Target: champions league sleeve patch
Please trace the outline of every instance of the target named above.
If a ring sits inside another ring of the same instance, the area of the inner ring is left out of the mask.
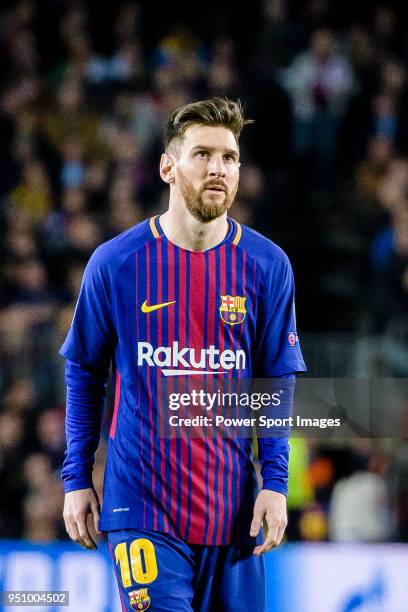
[[[299,341],[299,339],[297,333],[292,331],[288,333],[288,341],[290,346],[295,346]]]

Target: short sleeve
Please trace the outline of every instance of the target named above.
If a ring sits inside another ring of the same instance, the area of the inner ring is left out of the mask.
[[[100,258],[97,250],[92,256],[85,269],[80,292],[70,330],[65,341],[60,350],[60,354],[64,357],[92,368],[105,368],[109,367],[117,341],[111,310],[108,273],[106,269],[106,265]]]
[[[295,293],[293,273],[288,259],[285,255],[283,261],[278,270],[268,274],[265,280],[261,297],[259,324],[257,332],[258,342],[258,349],[256,363],[256,376],[263,377],[274,377],[304,371],[306,368],[301,351],[296,327],[295,304]]]

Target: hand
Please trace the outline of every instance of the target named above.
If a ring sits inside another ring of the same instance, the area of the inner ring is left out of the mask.
[[[66,530],[72,540],[78,543],[85,548],[95,550],[97,547],[89,532],[87,523],[88,515],[91,514],[94,528],[97,533],[101,533],[99,529],[100,504],[96,493],[93,487],[69,492],[65,494],[64,509],[63,514]]]
[[[259,556],[277,546],[281,543],[287,523],[286,498],[283,494],[270,490],[262,489],[259,493],[255,502],[253,517],[250,530],[250,537],[257,537],[263,521],[265,518],[268,527],[267,536],[263,544],[255,547],[254,554]]]

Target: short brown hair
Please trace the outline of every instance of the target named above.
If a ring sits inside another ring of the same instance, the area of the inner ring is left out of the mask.
[[[237,142],[244,126],[254,122],[252,120],[244,118],[244,111],[240,100],[234,101],[224,97],[214,97],[208,99],[187,104],[180,107],[175,110],[170,117],[167,125],[165,137],[165,146],[166,150],[173,139],[178,138],[183,136],[188,127],[194,124],[209,126],[220,126],[230,129],[234,135]]]

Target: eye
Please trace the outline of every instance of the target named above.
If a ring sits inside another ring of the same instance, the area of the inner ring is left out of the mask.
[[[224,158],[226,161],[231,162],[235,161],[235,159],[233,155],[231,154],[226,154],[224,157]]]
[[[197,152],[197,156],[201,159],[207,159],[209,156],[209,152],[204,150],[203,151],[199,151]]]

